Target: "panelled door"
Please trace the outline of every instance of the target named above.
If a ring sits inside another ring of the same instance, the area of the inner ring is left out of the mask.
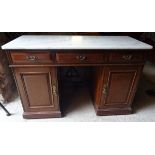
[[[102,84],[101,94],[102,92],[99,108],[118,108],[130,106],[130,104],[131,104],[136,91],[137,81],[138,83],[140,73],[142,68],[141,66],[134,66],[130,65],[132,66],[108,66],[104,68],[103,67],[102,77],[103,75]]]
[[[24,111],[29,112],[46,111],[59,110],[59,99],[58,90],[57,75],[56,68],[54,67],[30,67],[32,68],[27,67],[23,67],[21,68],[15,68],[15,74],[17,82],[17,84],[21,98],[24,110]]]

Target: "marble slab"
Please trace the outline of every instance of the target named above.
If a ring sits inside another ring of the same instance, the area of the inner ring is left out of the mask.
[[[2,46],[2,49],[8,50],[23,49],[27,50],[34,49],[48,49],[46,50],[55,49],[150,49],[154,48],[152,46],[137,40],[128,36],[74,36],[64,35],[66,36],[60,35],[24,35]]]

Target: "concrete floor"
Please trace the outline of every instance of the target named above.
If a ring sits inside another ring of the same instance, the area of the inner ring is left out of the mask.
[[[0,122],[42,122],[94,122],[108,122],[106,121],[113,122],[150,122],[155,121],[155,97],[149,96],[145,93],[146,90],[151,88],[155,88],[155,64],[147,63],[146,64],[143,71],[143,75],[139,83],[138,91],[137,91],[133,105],[134,105],[134,113],[129,115],[125,115],[105,116],[96,116],[92,103],[92,102],[88,93],[87,88],[84,87],[79,89],[77,87],[76,91],[72,92],[71,98],[65,110],[65,116],[61,118],[43,119],[27,120],[22,118],[22,108],[20,99],[18,97],[12,102],[6,105],[6,108],[13,114],[10,116],[8,118],[0,107]]]

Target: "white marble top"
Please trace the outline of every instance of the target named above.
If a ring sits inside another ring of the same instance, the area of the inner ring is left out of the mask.
[[[24,35],[2,46],[2,49],[49,49],[152,49],[153,47],[147,44],[137,40],[128,36],[74,36],[64,35],[66,36],[60,35]]]

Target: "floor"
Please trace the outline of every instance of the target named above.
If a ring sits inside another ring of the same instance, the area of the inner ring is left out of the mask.
[[[7,117],[1,108],[0,109],[0,122],[109,122],[150,122],[155,121],[155,97],[153,96],[148,96],[145,92],[146,90],[151,88],[155,88],[155,64],[147,63],[146,64],[143,71],[143,75],[139,83],[138,91],[137,91],[134,102],[134,113],[129,115],[106,116],[96,116],[89,94],[85,87],[79,89],[79,88],[75,89],[72,93],[72,95],[68,105],[65,110],[65,116],[61,118],[43,119],[37,119],[27,120],[22,118],[22,109],[21,102],[19,98],[20,97],[16,97],[14,101],[4,106],[13,114],[11,116]],[[82,97],[78,98],[80,97],[78,96],[84,96]]]

